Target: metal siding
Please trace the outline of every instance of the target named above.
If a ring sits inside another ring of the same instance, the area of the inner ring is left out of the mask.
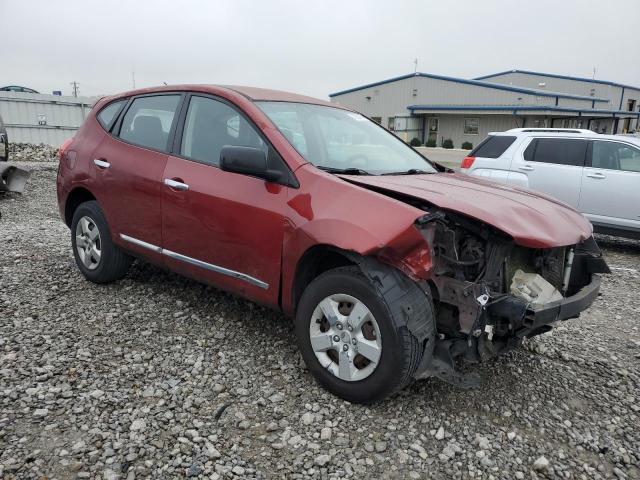
[[[595,102],[595,109],[616,109],[618,108],[622,87],[605,84],[539,75],[533,75],[520,72],[510,72],[483,79],[482,81],[499,84],[528,88],[543,89],[538,84],[542,82],[546,83],[544,90],[551,92],[559,92],[608,99],[609,103],[601,102]]]
[[[14,92],[0,92],[0,115],[7,127],[11,142],[44,143],[54,146],[58,146],[73,135],[85,119],[96,99],[85,97],[67,97],[39,94],[30,94]],[[38,117],[41,113],[46,116],[46,125],[38,125]]]
[[[448,114],[438,115],[430,115],[427,117],[435,117],[439,118],[439,125],[437,146],[441,146],[443,139],[451,139],[455,148],[461,148],[462,143],[466,141],[471,142],[475,148],[490,132],[503,131],[521,126],[521,118],[510,115],[487,115],[482,115],[467,114],[463,115],[452,115]],[[474,135],[464,134],[464,118],[479,118],[479,135]]]
[[[386,118],[397,115],[408,115],[407,106],[414,104],[447,105],[555,105],[555,97],[544,97],[488,88],[472,85],[443,80],[420,77],[409,78],[331,97],[331,101],[351,108],[368,116]],[[415,88],[417,95],[412,94]],[[367,100],[368,95],[371,99]]]

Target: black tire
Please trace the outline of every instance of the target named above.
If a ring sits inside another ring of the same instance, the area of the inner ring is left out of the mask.
[[[366,276],[362,272],[358,266],[338,268],[325,272],[312,281],[305,290],[297,308],[295,326],[298,344],[307,367],[319,383],[332,393],[348,401],[355,403],[370,404],[381,400],[410,384],[425,351],[426,341],[420,343],[407,326],[406,312],[423,315],[427,323],[422,322],[430,332],[429,340],[432,344],[435,333],[435,323],[431,299],[413,282],[399,273],[389,276],[395,279],[391,288],[384,291]],[[381,334],[382,349],[380,359],[376,368],[368,377],[357,381],[345,381],[324,368],[316,356],[311,345],[309,330],[314,311],[320,302],[327,297],[335,294],[345,294],[354,297],[365,304],[375,318]],[[433,345],[427,345],[426,354],[431,355]]]
[[[110,231],[103,212],[97,201],[89,201],[79,205],[74,213],[71,228],[71,237],[73,253],[78,267],[87,280],[99,284],[109,283],[123,278],[127,273],[134,259],[123,251],[112,242]],[[86,267],[80,258],[77,247],[76,236],[76,230],[78,223],[84,217],[89,217],[98,229],[100,237],[100,245],[101,253],[99,261],[94,269],[90,269]]]

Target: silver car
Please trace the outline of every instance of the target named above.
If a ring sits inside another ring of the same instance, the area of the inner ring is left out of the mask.
[[[583,214],[594,224],[594,231],[632,238],[640,238],[640,138],[631,136],[601,135],[588,130],[576,129],[546,129],[522,128],[492,133],[463,160],[461,167],[463,172],[497,181],[520,186],[546,193],[573,207]]]

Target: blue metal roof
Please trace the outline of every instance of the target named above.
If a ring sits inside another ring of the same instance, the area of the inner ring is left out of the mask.
[[[628,88],[636,90],[640,90],[640,87],[636,87],[615,82],[603,80],[592,79],[581,77],[577,77],[565,75],[554,74],[515,69],[514,69],[497,73],[476,77],[475,80],[481,80],[511,73],[518,73],[530,75],[571,80],[592,83],[596,83],[613,86],[624,88]]]
[[[333,97],[372,87],[390,83],[414,77],[420,77],[441,80],[493,89],[515,92],[531,95],[575,99],[602,102],[608,102],[608,99],[596,98],[589,96],[575,95],[563,93],[537,90],[528,88],[511,86],[476,80],[471,80],[439,75],[418,72],[360,86],[329,94],[329,97]]]
[[[621,110],[580,109],[578,108],[551,106],[511,105],[499,105],[495,106],[485,105],[411,105],[406,108],[412,111],[418,110],[455,111],[474,111],[478,110],[489,111],[510,111],[514,113],[521,111],[547,111],[570,112],[585,114],[589,116],[597,116],[597,112],[608,115],[617,115],[632,116],[640,119],[640,112],[632,112]]]

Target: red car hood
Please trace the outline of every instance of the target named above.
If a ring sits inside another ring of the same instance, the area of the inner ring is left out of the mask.
[[[453,211],[466,215],[493,226],[511,236],[517,244],[532,248],[548,248],[576,244],[592,236],[592,226],[586,218],[570,207],[548,196],[517,187],[490,182],[480,178],[458,173],[440,173],[438,174],[386,176],[358,176],[340,175],[340,177],[354,184],[380,191],[396,192],[423,200],[442,209]]]

